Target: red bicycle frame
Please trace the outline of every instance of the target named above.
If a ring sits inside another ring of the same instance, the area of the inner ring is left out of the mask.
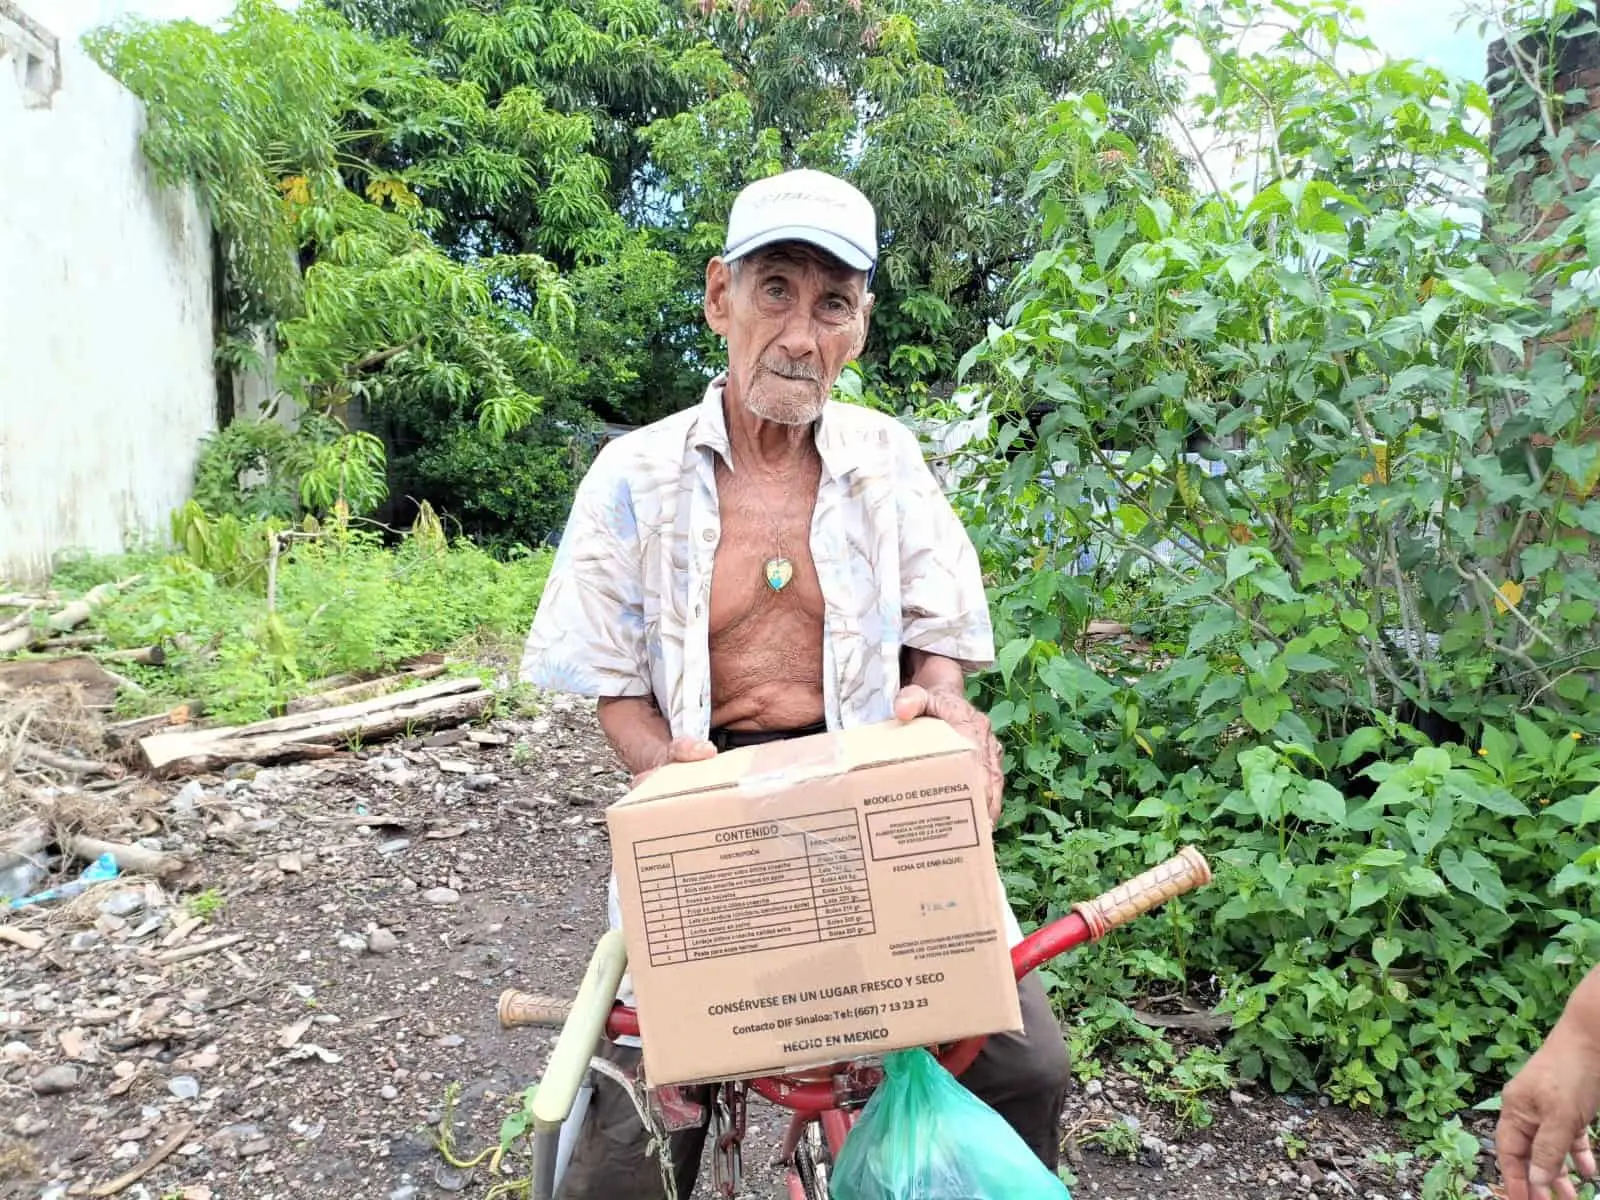
[[[780,1158],[789,1164],[787,1183],[790,1200],[809,1200],[795,1163],[800,1145],[812,1124],[819,1125],[832,1159],[836,1161],[854,1124],[856,1112],[882,1080],[882,1068],[865,1060],[830,1065],[791,1074],[760,1077],[723,1087],[734,1097],[740,1116],[726,1137],[735,1151],[743,1135],[743,1086],[792,1113]],[[1211,868],[1194,847],[1184,847],[1175,856],[1092,900],[1077,903],[1068,914],[1025,937],[1011,950],[1012,968],[1017,979],[1086,942],[1095,940],[1172,898],[1211,882]],[[510,991],[501,997],[501,1024],[559,1024],[567,1005],[560,1001]],[[930,1049],[944,1067],[958,1078],[972,1065],[988,1039],[981,1036]],[[618,1004],[610,1010],[604,1030],[610,1039],[641,1036],[638,1015],[634,1009]]]

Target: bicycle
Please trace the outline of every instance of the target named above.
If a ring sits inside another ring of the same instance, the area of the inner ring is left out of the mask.
[[[621,931],[611,930],[600,938],[576,997],[570,1001],[508,989],[500,995],[497,1011],[502,1027],[559,1027],[561,1031],[532,1101],[533,1157],[531,1200],[552,1200],[598,1072],[626,1089],[666,1155],[664,1134],[697,1125],[707,1117],[702,1106],[675,1087],[648,1089],[593,1053],[601,1037],[639,1037],[638,1013],[614,1000],[628,961]],[[785,1166],[788,1200],[828,1200],[828,1171],[843,1147],[858,1112],[882,1080],[881,1058],[864,1057],[795,1073],[714,1083],[708,1142],[712,1153],[712,1187],[718,1197],[735,1198],[741,1181],[746,1097],[750,1090],[792,1113],[777,1161]],[[1082,943],[1094,941],[1171,899],[1211,882],[1211,867],[1197,849],[1189,845],[1164,862],[1090,900],[1078,903],[1064,916],[1026,936],[1010,953],[1017,980]],[[975,1060],[987,1039],[980,1036],[929,1049],[958,1078]]]

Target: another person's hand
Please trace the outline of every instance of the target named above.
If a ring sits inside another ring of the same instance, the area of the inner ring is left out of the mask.
[[[644,769],[634,774],[632,784],[636,787],[657,770],[668,763],[699,761],[715,757],[718,752],[714,744],[698,739],[685,737],[672,740],[659,754],[656,761]]]
[[[1002,808],[1004,785],[1001,748],[992,730],[989,718],[970,703],[959,690],[940,686],[930,688],[914,684],[902,688],[895,698],[894,713],[900,721],[909,721],[921,716],[930,716],[944,721],[969,740],[978,750],[987,775],[986,801],[991,824],[998,820]]]
[[[1496,1153],[1508,1200],[1575,1200],[1576,1191],[1565,1163],[1569,1154],[1580,1177],[1591,1180],[1597,1175],[1596,1160],[1586,1130],[1600,1108],[1600,1046],[1580,1029],[1564,1021],[1555,1025],[1546,1041],[1504,1089],[1496,1136]]]

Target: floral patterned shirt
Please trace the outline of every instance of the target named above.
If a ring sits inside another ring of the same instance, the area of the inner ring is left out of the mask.
[[[606,444],[581,482],[523,653],[521,679],[540,688],[591,696],[654,696],[675,737],[708,737],[711,717],[709,619],[713,561],[721,535],[714,469],[716,455],[732,466],[720,377],[709,385],[702,403]],[[979,671],[994,661],[993,633],[976,550],[925,461],[913,433],[892,416],[830,399],[814,434],[822,466],[809,543],[825,602],[823,683],[827,725],[836,729],[890,719],[898,687],[902,646],[918,648]]]
[[[702,403],[607,443],[581,482],[524,649],[519,678],[539,688],[594,697],[653,696],[674,737],[709,737],[711,717],[709,619],[713,564],[721,533],[714,469],[717,455],[733,467],[722,397],[725,376],[709,384]],[[982,670],[994,660],[993,631],[976,551],[910,431],[890,415],[831,399],[816,425],[815,440],[822,466],[809,543],[824,599],[823,675],[826,722],[831,730],[888,720],[899,687],[901,649],[910,646],[957,661],[968,671]],[[609,888],[610,924],[621,927],[615,878]],[[1004,915],[1012,946],[1022,937],[1007,904]],[[632,1004],[631,981],[625,975],[618,998]]]

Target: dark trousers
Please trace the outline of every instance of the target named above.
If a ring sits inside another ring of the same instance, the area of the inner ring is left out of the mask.
[[[1059,1165],[1059,1132],[1070,1075],[1067,1045],[1037,975],[1028,975],[1018,985],[1024,1033],[994,1035],[959,1081],[1004,1118],[1053,1172]],[[659,1200],[664,1196],[659,1161],[646,1153],[648,1138],[631,1100],[608,1078],[599,1077],[586,1119],[556,1200]],[[671,1153],[678,1200],[689,1200],[696,1185],[707,1137],[705,1125],[671,1134]],[[605,1042],[600,1054],[630,1071],[638,1066],[640,1050]],[[709,1088],[685,1090],[704,1103],[710,1094]]]
[[[1069,1054],[1062,1032],[1036,974],[1019,981],[1018,990],[1024,1033],[992,1035],[959,1082],[1000,1114],[1052,1172],[1058,1168],[1060,1127],[1070,1075]],[[631,1100],[608,1078],[600,1077],[563,1182],[556,1192],[556,1200],[656,1200],[664,1196],[659,1160],[647,1154],[649,1137]],[[708,1131],[705,1124],[670,1135],[672,1162],[678,1200],[689,1200],[697,1183]],[[825,726],[780,732],[714,730],[711,739],[720,751],[766,741],[821,732]],[[637,1069],[642,1053],[637,1049],[604,1042],[598,1053],[630,1072]],[[711,1088],[684,1089],[702,1104],[709,1103]]]

